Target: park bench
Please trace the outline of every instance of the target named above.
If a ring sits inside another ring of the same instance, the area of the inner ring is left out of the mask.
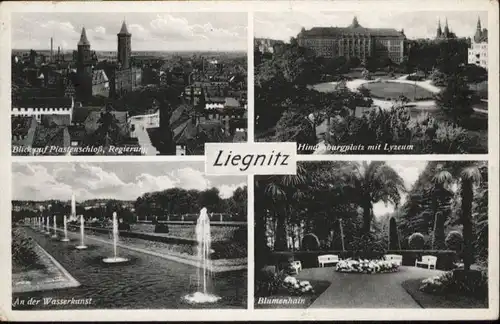
[[[296,274],[298,274],[302,269],[301,261],[292,261],[291,263],[291,267],[294,269]]]
[[[436,269],[437,257],[433,256],[428,256],[422,256],[422,261],[418,261],[418,258],[415,262],[415,267],[418,267],[418,265],[423,265],[427,266],[428,269],[432,269],[432,268]]]
[[[386,261],[391,261],[396,262],[400,267],[402,264],[403,259],[402,255],[392,254],[388,254],[383,256]]]
[[[325,264],[334,264],[334,265],[340,261],[338,260],[340,260],[338,255],[320,255],[322,256],[318,256],[318,262],[320,267],[324,267]]]

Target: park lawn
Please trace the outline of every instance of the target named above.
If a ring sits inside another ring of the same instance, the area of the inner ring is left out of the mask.
[[[375,82],[363,84],[363,87],[371,91],[372,97],[381,99],[390,100],[396,99],[403,95],[412,101],[426,99],[433,100],[434,94],[427,90],[419,86],[411,84],[391,82]]]
[[[306,301],[304,303],[296,304],[286,304],[282,303],[278,304],[259,304],[259,297],[255,295],[255,308],[258,309],[304,309],[309,308],[312,304],[331,284],[330,282],[326,281],[308,280],[311,284],[314,290],[313,294],[298,296],[291,296],[285,288],[283,288],[275,294],[264,298],[271,299],[286,299],[290,297],[295,299],[298,298],[302,298]]]
[[[402,286],[422,308],[488,308],[488,300],[481,300],[468,296],[454,294],[436,295],[423,292],[419,290],[423,279],[413,279],[402,282]]]

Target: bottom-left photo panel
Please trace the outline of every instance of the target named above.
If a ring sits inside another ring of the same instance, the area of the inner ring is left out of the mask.
[[[204,172],[204,162],[180,162],[24,163],[12,163],[12,310],[132,309],[247,308],[247,176],[207,176]]]

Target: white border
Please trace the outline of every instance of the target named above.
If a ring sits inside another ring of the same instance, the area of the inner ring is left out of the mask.
[[[0,237],[10,238],[11,219],[10,214],[11,180],[11,161],[37,162],[90,161],[203,161],[203,157],[190,156],[176,157],[163,156],[147,157],[128,156],[112,157],[87,157],[81,156],[69,157],[10,157],[10,12],[44,12],[48,11],[69,12],[181,12],[198,11],[221,12],[249,12],[249,17],[257,11],[297,11],[379,11],[382,15],[389,7],[391,11],[430,11],[435,10],[466,11],[488,10],[489,14],[488,20],[489,44],[489,155],[355,155],[299,156],[299,160],[474,160],[489,160],[489,198],[490,304],[490,308],[485,310],[457,309],[360,309],[252,310],[253,299],[251,294],[248,299],[250,310],[127,310],[11,311],[11,263],[10,240],[5,240],[0,246],[0,260],[6,260],[0,269],[0,319],[33,321],[40,320],[59,320],[74,321],[84,318],[88,320],[148,320],[152,321],[191,320],[307,320],[317,319],[330,320],[336,319],[355,320],[426,319],[443,320],[498,319],[498,261],[499,169],[498,140],[499,92],[498,85],[499,65],[498,61],[499,35],[498,29],[499,15],[497,2],[493,0],[446,0],[390,1],[367,0],[363,1],[230,1],[140,2],[0,2],[0,65],[0,90],[1,106],[0,115],[2,123],[1,132],[1,180],[4,184],[0,201]],[[253,293],[253,176],[248,176],[249,245],[248,292]],[[253,91],[253,37],[249,37],[248,57],[249,141],[253,141]],[[249,21],[248,33],[253,36],[253,21]]]

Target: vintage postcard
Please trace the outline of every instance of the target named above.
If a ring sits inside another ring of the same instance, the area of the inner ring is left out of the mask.
[[[208,177],[203,174],[203,162],[128,162],[78,163],[65,162],[61,163],[13,163],[12,174],[17,179],[12,189],[12,310],[127,309],[246,308],[247,292],[247,178],[243,176]]]
[[[298,154],[443,154],[488,153],[488,11],[410,11],[396,12],[361,10],[362,11],[280,12],[254,13],[255,113],[255,141],[297,142]]]
[[[167,321],[429,320],[487,320],[499,318],[499,75],[499,6],[494,0],[426,0],[208,1],[56,1],[9,2],[0,4],[0,121],[2,198],[0,224],[0,321]]]
[[[204,142],[246,142],[247,118],[247,13],[137,13],[32,12],[11,14],[12,88],[11,111],[12,155],[203,155]]]

